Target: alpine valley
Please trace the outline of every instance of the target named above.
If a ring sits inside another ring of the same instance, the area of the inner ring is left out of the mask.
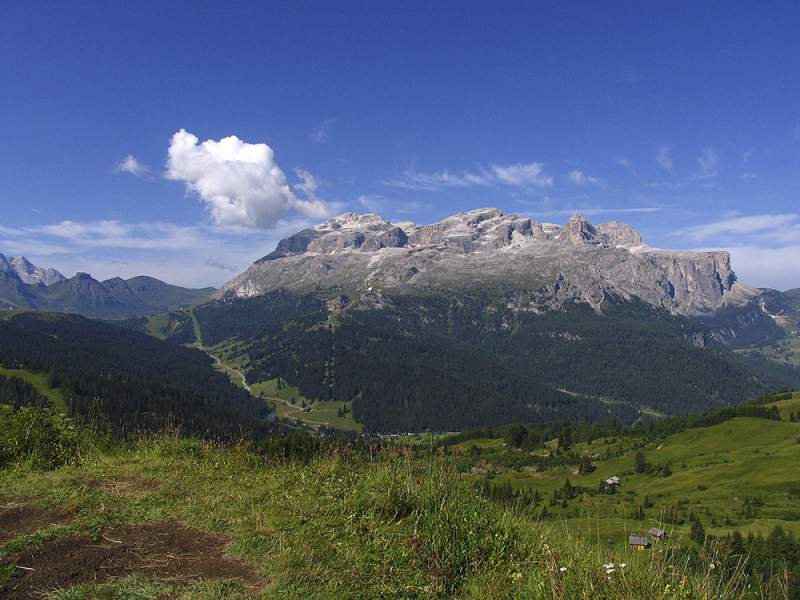
[[[342,215],[280,241],[276,249],[197,306],[168,285],[144,278],[98,282],[82,274],[69,281],[18,258],[6,260],[5,278],[63,313],[16,307],[0,309],[0,594],[4,598],[454,598],[743,599],[800,597],[798,427],[800,374],[793,355],[800,301],[797,291],[758,290],[737,279],[724,252],[674,252],[646,247],[633,228],[616,222],[594,226],[578,214],[559,227],[487,209],[458,214],[434,225],[390,224],[376,215]],[[162,290],[117,321],[64,313],[90,310],[93,304],[49,292],[74,281],[76,290]]]
[[[767,360],[759,349],[784,342],[796,325],[797,295],[757,289],[736,278],[727,252],[677,252],[648,247],[632,226],[615,222],[594,225],[577,213],[562,226],[534,221],[490,208],[461,213],[428,226],[387,222],[376,214],[347,213],[283,239],[276,248],[191,311],[192,319],[173,312],[170,327],[161,326],[161,337],[182,342],[199,342],[242,372],[251,388],[270,397],[289,389],[295,401],[336,408],[336,417],[324,422],[335,425],[343,413],[366,432],[461,430],[489,425],[571,419],[597,422],[614,416],[629,424],[645,413],[653,416],[694,412],[738,403],[783,386],[800,386],[800,371],[788,360]],[[142,331],[154,331],[146,318],[126,323]]]

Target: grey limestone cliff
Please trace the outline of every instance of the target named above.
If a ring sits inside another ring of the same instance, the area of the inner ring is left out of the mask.
[[[443,290],[498,287],[518,291],[513,306],[520,310],[544,311],[558,309],[568,302],[586,302],[598,310],[608,294],[625,299],[638,298],[653,306],[664,308],[674,314],[693,315],[710,313],[725,305],[744,305],[761,293],[735,277],[728,252],[681,252],[655,249],[643,244],[641,235],[626,223],[610,222],[594,226],[578,212],[562,226],[502,213],[498,208],[486,208],[460,213],[430,225],[421,226],[408,222],[392,224],[375,214],[346,213],[282,240],[275,250],[221,288],[214,297],[248,297],[283,288],[296,292],[318,292],[332,297],[343,292],[358,292],[364,296],[380,292],[403,293],[432,293]]]

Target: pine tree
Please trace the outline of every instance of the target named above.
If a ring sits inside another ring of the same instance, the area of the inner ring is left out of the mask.
[[[697,515],[693,524],[691,528],[690,538],[696,543],[701,546],[703,546],[705,542],[705,531],[701,521],[699,515]]]
[[[645,473],[648,469],[649,466],[646,460],[645,456],[643,452],[640,451],[636,453],[635,458],[634,471],[638,474]]]

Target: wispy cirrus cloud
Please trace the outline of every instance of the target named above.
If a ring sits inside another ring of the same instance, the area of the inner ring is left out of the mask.
[[[325,144],[329,142],[332,134],[333,125],[336,123],[337,119],[333,118],[327,118],[315,129],[311,132],[309,137],[314,143],[321,144]]]
[[[652,213],[662,211],[662,207],[636,207],[620,208],[598,207],[580,207],[576,208],[568,208],[519,213],[532,218],[537,218],[563,216],[568,217],[578,212],[586,216],[598,216],[610,214],[625,214]]]
[[[798,223],[798,215],[794,213],[787,214],[761,215],[754,215],[728,218],[705,224],[687,227],[675,231],[672,235],[681,236],[694,240],[702,240],[722,235],[745,236],[761,236],[768,235],[770,239],[776,242],[783,242],[800,241],[800,223]]]
[[[674,165],[674,161],[671,154],[672,150],[672,146],[662,146],[658,151],[656,158],[657,161],[662,168],[671,173],[672,173]]]
[[[399,202],[391,200],[382,195],[373,194],[360,196],[357,200],[359,204],[371,212],[377,213],[382,217],[387,219],[393,216],[400,215],[412,214],[422,209],[425,205],[419,201],[407,202]]]
[[[387,208],[387,199],[381,195],[374,194],[372,195],[362,195],[356,201],[371,212],[381,213]]]
[[[521,163],[505,166],[494,165],[487,169],[480,169],[477,173],[464,172],[458,174],[445,170],[433,173],[425,173],[408,170],[398,177],[382,181],[386,185],[414,190],[440,191],[445,188],[502,185],[525,187],[531,186],[538,187],[548,187],[553,185],[553,177],[544,173],[544,164],[537,162],[525,164]]]
[[[492,166],[492,173],[500,182],[507,185],[524,186],[530,185],[546,187],[553,185],[553,177],[543,174],[543,163],[535,162],[528,164],[523,164],[519,163],[506,167]]]
[[[588,175],[579,170],[574,170],[569,173],[569,180],[579,186],[588,184],[597,186],[603,188],[607,187],[607,181]]]
[[[721,163],[718,153],[714,150],[710,148],[704,148],[703,155],[697,158],[700,168],[700,172],[697,176],[697,178],[706,180],[715,178],[719,174]]]

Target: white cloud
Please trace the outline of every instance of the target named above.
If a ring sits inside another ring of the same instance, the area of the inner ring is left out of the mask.
[[[407,189],[418,190],[437,191],[445,187],[469,187],[475,185],[486,185],[487,183],[483,177],[466,173],[461,176],[455,175],[446,170],[431,174],[428,174],[410,171],[405,171],[401,177],[391,180],[384,181],[384,184]]]
[[[459,175],[446,170],[430,174],[416,172],[409,170],[405,171],[401,177],[390,180],[384,180],[384,184],[407,189],[418,190],[437,191],[449,187],[467,187],[497,185],[499,184],[522,187],[532,186],[541,187],[551,186],[554,178],[543,173],[544,163],[535,162],[528,164],[518,163],[507,166],[501,166],[493,165],[489,171],[482,169],[477,173],[465,172]]]
[[[628,158],[624,156],[620,155],[620,156],[615,157],[615,161],[621,165],[627,168],[630,168],[630,163]]]
[[[586,175],[582,172],[578,170],[572,170],[568,176],[571,181],[577,185],[581,185],[588,184],[596,185],[600,187],[606,187],[606,182],[598,178]]]
[[[330,216],[331,208],[337,205],[330,205],[317,197],[315,192],[319,188],[320,184],[319,180],[307,171],[299,168],[295,168],[295,173],[303,182],[299,184],[295,184],[294,188],[301,191],[306,197],[305,206],[301,212],[312,218],[318,219],[322,219]]]
[[[150,167],[141,163],[131,155],[128,155],[127,157],[118,163],[115,172],[127,172],[140,177],[146,177],[150,172]]]
[[[210,140],[200,143],[197,137],[182,129],[171,138],[165,174],[166,178],[184,182],[189,191],[197,193],[217,225],[239,225],[251,228],[269,228],[291,211],[296,211],[317,220],[331,214],[328,205],[314,195],[319,182],[306,172],[298,169],[297,174],[305,181],[295,186],[289,184],[284,173],[274,161],[274,151],[264,143],[249,144],[232,135],[218,141]],[[295,189],[305,193],[307,200],[298,199]]]
[[[724,248],[731,253],[731,266],[739,278],[752,285],[759,287],[769,287],[783,291],[800,287],[800,278],[796,267],[800,262],[800,243],[777,248],[765,248],[753,245]]]
[[[704,179],[710,179],[714,178],[718,175],[720,168],[720,160],[718,155],[712,148],[705,148],[703,152],[703,156],[697,158],[701,169],[700,175],[697,178]]]
[[[664,146],[659,149],[657,156],[657,160],[661,167],[671,173],[673,169],[674,162],[671,155],[672,147]]]
[[[493,166],[492,170],[496,178],[502,183],[509,185],[524,186],[524,185],[549,186],[553,184],[553,177],[544,175],[543,172],[543,163],[534,162],[529,164],[523,164],[519,163],[506,167]]]

